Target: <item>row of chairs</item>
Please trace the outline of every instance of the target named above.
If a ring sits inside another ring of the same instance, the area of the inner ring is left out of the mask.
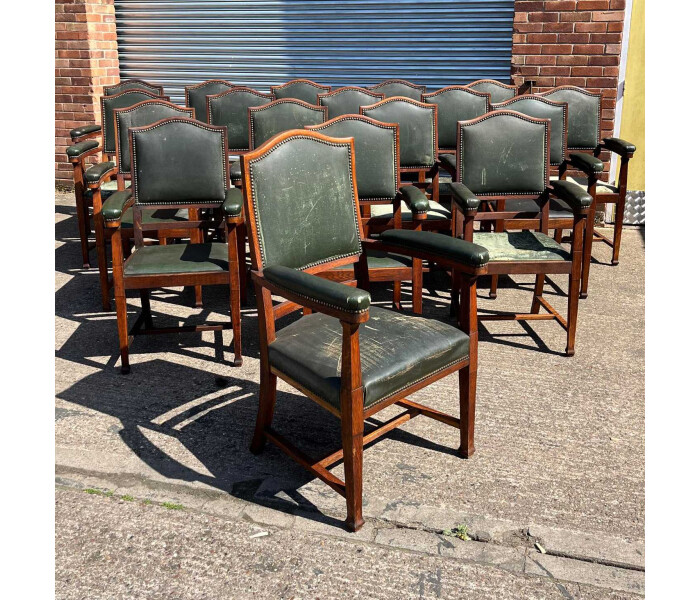
[[[252,448],[256,453],[270,440],[347,498],[349,528],[356,531],[362,524],[362,446],[420,413],[460,429],[460,455],[473,453],[477,341],[476,277],[484,275],[535,273],[535,289],[530,312],[511,315],[481,315],[477,318],[554,319],[567,330],[566,354],[573,356],[585,237],[591,230],[595,196],[574,182],[559,177],[569,167],[598,169],[599,158],[567,151],[574,128],[567,119],[570,105],[544,96],[517,96],[494,108],[488,95],[456,85],[434,93],[435,104],[399,96],[360,106],[357,112],[328,119],[328,107],[293,98],[272,99],[256,91],[234,87],[204,96],[207,124],[196,118],[196,107],[179,107],[147,90],[123,90],[102,99],[103,128],[74,132],[77,142],[67,150],[75,169],[79,220],[89,221],[87,196],[91,200],[104,301],[113,283],[123,372],[129,372],[129,345],[134,334],[176,331],[154,326],[148,290],[159,287],[194,286],[198,305],[203,285],[229,285],[235,366],[242,363],[240,309],[247,282],[245,238],[250,242],[251,277],[255,287],[261,334],[261,403]],[[341,418],[343,450],[313,462],[271,427],[277,377],[283,379]],[[394,280],[394,301],[398,305],[401,281],[412,280],[413,310],[420,313],[424,261],[442,265],[452,273],[452,309],[457,312],[459,328],[408,314],[370,307],[370,280]],[[409,394],[455,371],[459,372],[460,419],[406,399]],[[542,295],[546,273],[569,275],[567,316],[561,316]],[[392,403],[406,411],[365,435],[363,420]],[[129,288],[140,290],[142,312],[130,331],[127,324],[126,292]],[[440,115],[456,115],[454,144],[441,141]],[[619,140],[596,140],[596,149],[624,150],[630,158],[634,147]],[[242,109],[225,111],[226,101],[237,107],[249,96],[265,102],[245,108],[245,129],[240,128]],[[275,320],[303,307],[305,316],[276,332]],[[459,119],[465,100],[482,102],[483,113]],[[572,229],[571,250],[566,250],[556,238],[564,227]],[[342,459],[345,464],[345,483],[327,470]],[[84,158],[102,152],[103,162],[87,168]],[[193,331],[221,329],[222,324],[190,326]],[[108,278],[106,255],[111,245],[113,274]],[[416,164],[422,148],[430,148],[425,164]],[[440,168],[449,173],[451,182],[439,185]],[[242,130],[248,133],[248,147],[241,151]],[[273,306],[272,293],[290,302]],[[299,115],[315,115],[313,122],[299,122]],[[555,239],[547,234],[560,217]],[[566,211],[565,217],[555,216],[552,206]],[[232,144],[239,161],[230,161]],[[102,148],[92,136],[102,134]]]

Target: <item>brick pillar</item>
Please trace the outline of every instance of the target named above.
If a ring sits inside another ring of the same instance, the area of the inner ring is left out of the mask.
[[[77,126],[100,122],[99,101],[103,86],[119,82],[119,69],[113,0],[55,0],[55,12],[55,176],[57,184],[72,184],[72,169],[66,158],[65,149],[70,143],[69,130]]]
[[[527,1],[515,0],[515,10],[511,75],[515,84],[521,85],[525,79],[535,81],[535,93],[560,85],[572,85],[603,93],[602,136],[611,136],[613,132],[624,18],[625,0],[583,0]],[[600,157],[605,159],[605,180],[608,176],[610,166],[608,152]]]

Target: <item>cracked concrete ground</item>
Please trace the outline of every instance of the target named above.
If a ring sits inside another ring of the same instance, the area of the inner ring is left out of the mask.
[[[81,270],[74,203],[71,194],[56,194],[56,470],[61,489],[57,493],[57,588],[60,597],[216,597],[236,589],[238,597],[500,597],[622,597],[643,592],[644,478],[644,232],[633,228],[624,232],[620,267],[609,267],[609,248],[595,244],[589,298],[580,304],[576,357],[564,358],[564,332],[555,322],[487,323],[480,331],[475,457],[466,461],[456,457],[457,431],[428,419],[417,418],[366,449],[364,471],[366,528],[354,539],[340,529],[345,501],[272,447],[256,458],[247,451],[255,417],[259,377],[256,312],[251,303],[243,312],[244,367],[232,368],[231,332],[139,337],[132,347],[132,374],[120,376],[115,313],[101,311],[95,270]],[[275,425],[315,457],[339,448],[339,422],[286,385],[280,385]],[[157,323],[228,319],[226,289],[205,288],[204,309],[193,309],[191,291],[160,290],[152,301]],[[531,300],[532,278],[503,279],[497,301],[488,300],[481,289],[479,307],[485,310],[527,309]],[[151,569],[148,551],[141,544],[121,553],[120,532],[157,540],[169,533],[166,548],[182,556],[175,580],[163,553]],[[457,382],[453,375],[416,394],[415,399],[455,414]],[[425,315],[446,319],[449,299],[444,277],[426,278]],[[186,511],[175,511],[75,492],[84,488],[98,488],[153,501],[182,503]],[[438,534],[463,522],[478,541],[464,542]],[[372,287],[373,301],[387,305],[391,294],[379,284]],[[251,523],[274,529],[274,535],[249,539]],[[566,300],[548,285],[550,301],[563,312]],[[196,545],[190,540],[206,530],[213,543]],[[454,543],[456,556],[443,556],[444,543]],[[311,565],[324,563],[331,570],[317,575]],[[140,305],[135,297],[129,303],[133,320]],[[548,554],[532,555],[535,540]],[[565,290],[565,278],[554,277],[553,284]],[[365,549],[358,565],[356,544]],[[255,567],[272,559],[272,569]]]

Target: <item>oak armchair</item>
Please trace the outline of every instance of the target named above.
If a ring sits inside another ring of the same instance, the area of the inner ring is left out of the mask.
[[[348,86],[335,89],[327,93],[319,94],[317,104],[328,108],[328,118],[333,119],[342,115],[359,114],[361,106],[373,104],[384,99],[384,94],[377,92],[372,92],[364,88],[352,86]]]
[[[314,105],[318,103],[318,95],[331,91],[331,86],[319,84],[307,79],[295,79],[281,85],[274,85],[270,87],[271,93],[275,100],[286,98],[297,99],[308,103]]]
[[[476,91],[488,93],[490,96],[490,103],[492,104],[502,102],[511,98],[517,95],[517,86],[505,84],[499,81],[490,79],[482,79],[471,82],[465,86]]]
[[[372,91],[384,94],[385,98],[400,97],[409,98],[413,100],[420,101],[422,95],[427,91],[426,86],[422,85],[414,84],[405,80],[397,79],[389,79],[373,86],[366,88]]]
[[[243,157],[244,192],[259,316],[261,385],[258,414],[251,449],[257,455],[269,440],[346,499],[347,511],[346,525],[352,532],[362,528],[362,478],[363,446],[420,413],[460,429],[459,455],[466,457],[473,454],[477,355],[475,283],[488,261],[487,251],[473,244],[432,232],[397,230],[383,232],[377,242],[365,239],[357,194],[353,138],[332,138],[315,131],[295,130],[281,134]],[[369,246],[442,262],[459,270],[461,287],[465,300],[460,311],[461,330],[444,323],[370,306],[369,292],[314,275],[342,265],[352,265],[357,279],[365,284],[368,279],[365,249]],[[278,377],[341,419],[342,449],[318,461],[309,458],[272,426]],[[406,399],[410,394],[458,370],[460,419]],[[393,403],[406,411],[365,434],[365,419]],[[313,311],[276,332],[275,320],[302,308]],[[340,461],[344,462],[345,482],[331,473],[329,468]],[[286,300],[274,307],[272,293]]]
[[[214,79],[202,82],[198,84],[185,87],[185,106],[194,108],[195,112],[195,118],[206,123],[207,117],[207,106],[206,99],[208,95],[216,95],[236,87],[236,85],[224,80]]]

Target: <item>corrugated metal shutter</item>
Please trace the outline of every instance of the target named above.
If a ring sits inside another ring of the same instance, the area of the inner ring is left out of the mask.
[[[161,84],[175,102],[184,102],[184,85],[218,77],[259,89],[300,77],[331,85],[370,85],[389,78],[399,78],[426,85],[430,90],[487,77],[509,82],[514,8],[514,0],[375,0],[291,1],[269,0],[245,1],[151,1],[115,0],[121,78],[134,77]]]

